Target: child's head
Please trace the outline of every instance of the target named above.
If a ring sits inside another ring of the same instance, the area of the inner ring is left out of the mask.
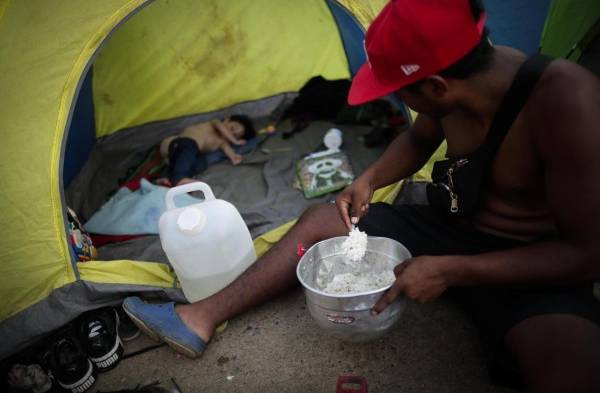
[[[231,122],[236,122],[242,126],[243,130],[239,135],[234,135],[238,138],[248,140],[254,137],[256,133],[255,129],[249,117],[244,115],[236,114],[231,116],[227,119]]]

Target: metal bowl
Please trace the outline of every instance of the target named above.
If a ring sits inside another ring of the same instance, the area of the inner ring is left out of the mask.
[[[325,240],[315,244],[302,256],[297,267],[297,276],[304,288],[308,310],[318,325],[334,336],[345,341],[361,342],[373,340],[381,336],[391,329],[400,316],[405,307],[406,300],[404,296],[400,296],[382,312],[375,317],[370,314],[371,309],[390,285],[374,290],[366,292],[347,294],[332,294],[324,292],[323,288],[332,280],[334,275],[347,272],[348,264],[344,263],[345,256],[341,246],[347,236],[342,236]],[[368,269],[372,272],[377,273],[387,270],[393,270],[394,266],[411,257],[410,252],[400,243],[392,239],[381,237],[368,237],[367,250],[365,257],[361,263],[361,269]]]

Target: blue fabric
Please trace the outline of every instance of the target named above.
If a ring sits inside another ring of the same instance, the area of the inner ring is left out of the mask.
[[[160,304],[150,304],[145,302],[138,297],[127,297],[123,303],[123,308],[128,315],[138,327],[153,338],[167,342],[170,346],[179,351],[183,350],[183,354],[193,357],[201,355],[206,348],[207,344],[198,336],[186,326],[176,313],[173,302]]]
[[[66,188],[72,180],[79,172],[87,160],[96,141],[95,129],[94,108],[92,98],[92,68],[90,67],[84,79],[78,94],[71,122],[68,131],[63,163],[63,183]]]
[[[490,37],[493,43],[499,45],[507,45],[521,50],[528,55],[537,54],[540,44],[541,34],[546,20],[549,7],[551,0],[531,0],[527,1],[517,0],[506,0],[500,1],[484,0],[484,4],[488,17],[486,24],[490,31]]]
[[[365,33],[361,25],[351,13],[344,7],[335,1],[328,0],[327,3],[336,21],[344,47],[350,70],[351,75],[355,75],[360,67],[366,62],[366,56],[364,51],[363,42]]]
[[[148,234],[158,234],[158,222],[161,215],[166,210],[165,199],[168,188],[150,183],[145,178],[140,181],[140,189],[132,191],[125,187],[120,188],[85,224],[84,228],[91,233],[113,235]],[[187,194],[183,194],[175,197],[176,206],[180,207],[198,203],[202,201]]]

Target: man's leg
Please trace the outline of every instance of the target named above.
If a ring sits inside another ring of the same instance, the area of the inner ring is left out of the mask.
[[[298,284],[295,272],[299,258],[297,254],[297,244],[301,244],[306,248],[321,240],[332,237],[346,234],[347,230],[340,217],[334,204],[312,206],[304,213],[296,224],[276,245],[260,258],[246,271],[226,288],[210,297],[195,303],[187,305],[180,305],[176,307],[176,312],[187,326],[206,342],[211,338],[216,327],[223,322],[242,313],[252,307],[264,303]]]
[[[507,332],[505,339],[507,347],[516,355],[529,392],[576,392],[581,393],[590,392],[600,392],[600,326],[589,320],[578,316],[566,314],[545,314],[531,317],[518,323]]]

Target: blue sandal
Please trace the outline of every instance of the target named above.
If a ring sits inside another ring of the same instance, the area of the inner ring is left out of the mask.
[[[144,332],[157,341],[163,341],[176,351],[190,358],[196,358],[202,354],[208,345],[184,324],[175,311],[175,303],[173,302],[158,304],[153,304],[147,303],[138,297],[127,297],[123,303],[123,308],[132,321]]]

